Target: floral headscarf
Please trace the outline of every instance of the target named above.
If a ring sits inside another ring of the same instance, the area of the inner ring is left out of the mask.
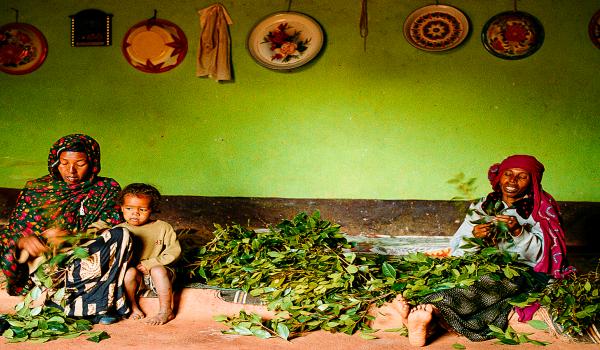
[[[573,268],[567,266],[566,257],[566,247],[565,238],[560,219],[560,214],[558,205],[552,196],[543,190],[541,183],[544,170],[544,166],[535,157],[527,155],[514,155],[507,158],[500,163],[492,165],[488,172],[488,178],[495,192],[500,191],[499,186],[499,181],[501,176],[505,170],[513,168],[520,168],[527,171],[531,177],[531,192],[533,196],[533,209],[532,213],[533,219],[539,223],[544,236],[544,248],[543,257],[534,268],[535,271],[545,273],[556,278],[562,278],[572,272]]]
[[[100,145],[92,138],[83,134],[72,134],[61,138],[54,143],[50,150],[48,158],[48,171],[54,180],[62,181],[62,177],[58,171],[58,167],[60,160],[60,154],[64,151],[73,151],[82,152],[87,155],[90,169],[90,174],[88,175],[94,176],[99,173],[101,168],[100,163]]]
[[[40,236],[45,230],[54,227],[60,227],[73,233],[86,230],[91,224],[100,220],[110,225],[116,225],[122,221],[116,198],[120,190],[120,186],[115,180],[98,176],[100,169],[100,149],[98,143],[91,137],[81,134],[74,134],[63,137],[54,143],[50,150],[48,160],[48,168],[49,174],[41,178],[28,182],[19,195],[16,206],[11,215],[7,229],[0,232],[0,239],[2,243],[2,251],[0,257],[0,265],[7,279],[7,286],[10,294],[19,294],[28,275],[23,276],[16,261],[17,243],[21,237],[32,235]],[[70,185],[64,181],[57,169],[60,155],[64,151],[84,152],[87,156],[89,164],[88,176],[82,182]]]

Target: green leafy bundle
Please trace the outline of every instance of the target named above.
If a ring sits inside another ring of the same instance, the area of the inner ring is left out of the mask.
[[[483,246],[495,246],[498,241],[503,240],[510,242],[512,242],[513,238],[510,234],[508,226],[504,221],[497,221],[495,217],[498,215],[503,215],[510,208],[504,208],[504,205],[501,199],[494,201],[489,201],[486,206],[482,208],[483,212],[477,209],[469,209],[469,214],[475,213],[479,215],[480,219],[472,221],[470,223],[477,225],[479,224],[492,223],[490,234],[488,238],[480,240],[479,244]]]
[[[515,263],[515,257],[502,253],[496,248],[484,248],[480,254],[460,258],[454,257],[439,259],[417,253],[402,258],[376,255],[358,255],[347,250],[350,246],[340,231],[340,226],[320,219],[320,213],[316,212],[310,216],[302,212],[291,220],[286,220],[264,232],[253,231],[238,225],[224,228],[217,226],[214,240],[199,250],[195,263],[190,266],[194,275],[215,286],[242,289],[254,296],[259,296],[276,315],[272,320],[264,321],[258,316],[244,313],[232,318],[222,317],[218,319],[231,327],[231,332],[268,338],[274,335],[288,340],[305,332],[319,329],[350,334],[360,331],[362,337],[373,338],[369,324],[373,317],[368,313],[371,305],[380,305],[400,292],[413,304],[419,303],[425,296],[443,289],[471,285],[480,275],[511,278],[527,272],[528,268]]]
[[[359,267],[353,263],[356,257],[355,253],[343,253],[341,248],[351,248],[337,225],[321,220],[318,212],[310,216],[303,213],[290,220],[286,220],[266,232],[257,232],[238,225],[224,228],[217,226],[214,239],[199,251],[196,263],[191,265],[193,272],[203,278],[208,284],[223,287],[240,288],[255,296],[260,296],[268,305],[269,309],[278,311],[277,316],[262,327],[255,324],[262,322],[254,316],[242,314],[232,326],[240,334],[251,333],[260,337],[276,335],[286,339],[307,331],[321,329],[342,331],[351,334],[358,327],[367,327],[367,307],[371,299],[380,297],[381,292],[377,290],[361,294],[356,292],[368,281],[359,272]],[[362,270],[367,274],[369,266],[365,265]],[[356,278],[364,280],[357,283]]]
[[[76,259],[83,259],[89,255],[86,248],[78,246],[82,240],[93,237],[86,233],[82,233],[72,236],[66,237],[63,243],[63,250],[53,249],[45,254],[45,260],[36,270],[33,277],[38,285],[34,287],[25,295],[24,300],[15,306],[15,314],[0,315],[0,317],[8,326],[1,335],[10,343],[25,342],[41,343],[60,338],[75,338],[81,335],[87,335],[90,341],[97,342],[110,337],[104,332],[90,332],[93,326],[89,320],[71,318],[66,316],[60,308],[54,306],[64,307],[66,303],[66,296],[68,292],[64,285],[68,266]]]
[[[23,342],[28,341],[34,343],[40,343],[59,338],[76,338],[83,334],[89,335],[91,340],[101,337],[101,332],[87,332],[93,328],[90,320],[69,318],[65,316],[63,311],[57,308],[41,305],[42,306],[31,307],[32,302],[41,297],[42,292],[39,287],[34,287],[25,297],[24,301],[20,302],[15,308],[17,314],[9,315],[3,315],[2,318],[8,323],[10,327],[4,331],[2,335],[10,343]]]
[[[475,184],[477,179],[474,177],[467,179],[463,172],[457,174],[451,179],[447,181],[447,183],[455,185],[455,189],[461,194],[450,199],[452,200],[466,200],[470,201],[474,198],[476,198],[475,192],[477,188]]]
[[[510,279],[520,276],[525,276],[527,281],[533,282],[534,278],[530,274],[531,269],[517,261],[517,257],[506,252],[501,252],[497,247],[485,247],[477,254],[467,255],[459,257],[448,257],[441,259],[434,258],[421,254],[411,254],[400,258],[396,261],[391,262],[397,271],[396,276],[387,282],[394,282],[391,286],[394,291],[401,291],[404,297],[414,304],[418,304],[428,295],[439,291],[457,287],[462,288],[470,286],[482,276],[486,275],[495,280],[506,278]],[[384,261],[383,265],[390,264]],[[518,298],[522,298],[521,294]]]
[[[548,345],[551,343],[528,338],[532,333],[524,333],[516,332],[512,327],[508,326],[506,330],[503,330],[493,325],[489,325],[490,330],[492,335],[497,339],[499,344],[514,345],[529,343],[542,346]],[[542,321],[536,320],[532,320],[527,323],[534,328],[541,330],[545,330],[549,327]]]
[[[570,336],[580,336],[584,334],[585,330],[592,325],[600,323],[600,274],[596,271],[592,271],[584,274],[572,274],[562,280],[556,281],[548,286],[542,293],[540,302],[543,306],[547,307],[554,321],[562,328],[561,331]]]

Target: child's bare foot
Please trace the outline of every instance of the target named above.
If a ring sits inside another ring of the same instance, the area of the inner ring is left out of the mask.
[[[139,320],[145,318],[145,314],[139,309],[134,309],[129,317],[129,319],[135,320]]]
[[[433,328],[432,322],[434,307],[432,304],[421,304],[423,305],[418,305],[411,310],[408,316],[408,324],[407,326],[409,335],[408,336],[410,344],[416,346],[423,346],[426,344],[428,335],[430,334]]]
[[[146,324],[153,325],[161,325],[166,323],[173,319],[174,319],[175,316],[172,311],[166,311],[164,312],[160,312],[145,321]]]

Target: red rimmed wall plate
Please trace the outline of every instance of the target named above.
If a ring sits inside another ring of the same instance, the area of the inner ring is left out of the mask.
[[[129,64],[141,71],[148,73],[162,73],[171,70],[180,64],[185,57],[188,47],[187,39],[184,33],[178,26],[171,22],[163,19],[150,19],[138,23],[129,29],[123,40],[122,47],[122,52]]]
[[[589,24],[588,28],[588,32],[591,40],[596,47],[600,48],[600,11],[599,9],[592,17]]]
[[[542,45],[544,38],[544,32],[543,27],[537,18],[528,13],[520,11],[507,11],[496,15],[490,18],[484,26],[482,32],[482,41],[485,48],[493,55],[501,58],[510,60],[521,59],[529,56],[536,52]]]
[[[42,33],[35,27],[29,24],[23,23],[10,23],[0,27],[0,70],[8,74],[21,75],[31,73],[40,67],[45,60],[47,55],[48,47],[46,39]]]

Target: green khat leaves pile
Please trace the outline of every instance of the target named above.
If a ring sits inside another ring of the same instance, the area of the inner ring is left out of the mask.
[[[562,329],[561,331],[570,336],[575,336],[583,334],[588,327],[593,324],[597,325],[600,320],[600,274],[596,271],[592,271],[581,275],[573,274],[548,286],[542,293],[540,303],[548,309],[553,319]]]
[[[89,238],[89,235],[83,233],[65,239],[65,246],[69,245],[73,248],[60,252],[55,249],[47,253],[47,260],[40,265],[34,274],[34,278],[38,281],[39,285],[31,289],[25,296],[24,300],[15,306],[15,314],[0,315],[0,327],[3,331],[2,336],[10,343],[26,342],[41,343],[60,338],[70,339],[84,335],[88,336],[87,340],[97,342],[110,337],[105,331],[94,332],[90,331],[93,327],[90,320],[67,317],[59,306],[64,308],[66,301],[65,276],[67,272],[66,268],[76,259],[86,258],[88,254],[86,249],[78,246],[81,240]]]
[[[16,306],[16,314],[8,315],[0,315],[0,321],[4,323],[8,326],[2,335],[10,343],[26,342],[41,343],[60,338],[68,339],[72,338],[76,338],[82,335],[87,335],[90,341],[98,342],[109,337],[104,331],[96,332],[91,332],[92,324],[89,320],[72,318],[66,316],[62,310],[54,307],[44,306],[31,307],[32,301],[39,297],[42,290],[38,287],[34,287],[31,292],[26,295],[25,299]]]
[[[373,318],[369,313],[369,306],[382,304],[401,292],[411,304],[417,304],[427,295],[444,289],[472,285],[479,276],[486,274],[496,278],[517,276],[527,274],[528,268],[516,263],[514,257],[501,253],[498,249],[489,247],[484,249],[478,254],[459,258],[453,257],[438,259],[419,253],[400,258],[374,255],[358,255],[349,251],[350,245],[340,231],[340,226],[321,219],[319,212],[309,215],[302,213],[291,220],[286,220],[264,232],[250,230],[239,225],[224,227],[217,226],[214,240],[198,250],[195,262],[190,265],[192,275],[210,285],[229,288],[239,288],[261,298],[276,315],[272,320],[262,321],[258,315],[249,315],[243,312],[234,318],[221,317],[217,319],[229,325],[233,333],[267,338],[273,336],[289,339],[310,331],[319,329],[350,334],[360,331],[364,338],[373,338],[369,323]]]

